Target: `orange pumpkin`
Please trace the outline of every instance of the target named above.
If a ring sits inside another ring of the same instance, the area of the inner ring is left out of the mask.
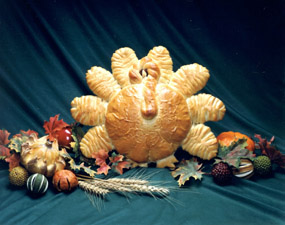
[[[254,152],[253,151],[255,150],[255,144],[253,140],[246,135],[238,132],[228,131],[229,132],[224,132],[220,134],[217,136],[217,140],[221,146],[227,146],[231,145],[231,143],[240,139],[245,138],[247,139],[247,144],[248,144],[246,148],[250,151]]]
[[[70,191],[74,189],[78,184],[78,180],[76,176],[72,171],[66,170],[60,170],[55,173],[53,177],[53,186],[59,191]]]

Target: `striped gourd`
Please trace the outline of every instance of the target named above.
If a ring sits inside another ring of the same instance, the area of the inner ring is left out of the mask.
[[[43,194],[47,191],[48,187],[48,181],[47,179],[44,175],[37,173],[30,176],[27,181],[27,188],[31,193],[36,194]]]

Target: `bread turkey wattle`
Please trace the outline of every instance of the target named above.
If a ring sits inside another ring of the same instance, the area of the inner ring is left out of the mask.
[[[173,154],[179,146],[193,155],[208,160],[216,156],[218,146],[216,138],[209,127],[202,124],[208,121],[217,121],[222,119],[225,113],[225,107],[222,101],[208,94],[193,95],[205,86],[209,78],[209,71],[197,63],[183,66],[174,73],[172,67],[172,61],[168,51],[165,47],[159,46],[153,48],[146,57],[139,60],[131,48],[121,48],[112,55],[112,74],[101,67],[92,67],[86,74],[87,83],[96,96],[84,96],[74,99],[71,104],[71,114],[75,120],[85,125],[94,126],[86,133],[81,142],[80,149],[86,157],[92,157],[92,154],[102,149],[110,150],[114,149],[139,165],[145,163],[156,162],[158,167],[173,166],[177,160]]]

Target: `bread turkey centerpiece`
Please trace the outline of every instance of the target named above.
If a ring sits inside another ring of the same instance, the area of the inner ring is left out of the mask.
[[[216,138],[209,127],[203,124],[207,121],[217,121],[222,119],[226,110],[222,101],[209,94],[203,94],[193,95],[205,86],[209,78],[209,71],[204,67],[196,63],[183,66],[173,73],[173,62],[166,47],[158,46],[149,51],[148,55],[139,60],[133,50],[127,47],[118,49],[113,55],[111,59],[112,74],[103,68],[95,66],[86,72],[86,78],[88,85],[96,96],[91,95],[74,98],[71,104],[71,114],[75,120],[84,125],[93,126],[87,132],[80,143],[80,149],[83,155],[88,158],[101,149],[105,149],[109,151],[113,149],[130,159],[134,164],[142,166],[152,162],[157,163],[157,167],[173,167],[177,160],[174,154],[178,147],[205,160],[209,160],[217,155],[218,144]]]

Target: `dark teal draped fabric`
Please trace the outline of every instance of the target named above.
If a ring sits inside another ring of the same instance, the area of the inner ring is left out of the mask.
[[[162,45],[168,49],[172,58],[175,71],[183,65],[196,62],[208,68],[211,76],[207,85],[201,92],[213,94],[226,104],[227,111],[223,121],[207,123],[216,135],[224,131],[233,130],[252,136],[256,133],[268,139],[275,135],[274,143],[282,153],[285,153],[285,136],[284,107],[285,103],[284,84],[285,73],[284,68],[284,1],[280,0],[265,1],[206,1],[190,0],[98,1],[54,0],[50,1],[36,0],[0,0],[0,128],[6,129],[13,135],[22,130],[32,129],[44,136],[43,122],[58,113],[67,123],[73,122],[70,112],[70,103],[74,97],[91,94],[85,79],[85,73],[91,67],[96,65],[111,70],[111,57],[114,51],[122,47],[131,47],[139,58],[143,57],[155,46]],[[284,171],[276,170],[273,177],[263,179],[241,180],[236,178],[230,186],[217,186],[209,175],[204,175],[202,182],[192,180],[186,188],[173,190],[168,199],[154,199],[148,196],[133,196],[129,199],[112,193],[102,204],[99,211],[93,206],[84,192],[79,189],[70,194],[58,193],[49,190],[42,198],[31,198],[24,189],[18,190],[9,185],[7,165],[1,161],[0,178],[0,224],[162,224],[220,225],[259,224],[285,224],[285,180]],[[177,187],[177,183],[171,176],[168,169],[148,168],[145,173],[154,175],[150,178],[156,181],[162,181],[173,187]]]

